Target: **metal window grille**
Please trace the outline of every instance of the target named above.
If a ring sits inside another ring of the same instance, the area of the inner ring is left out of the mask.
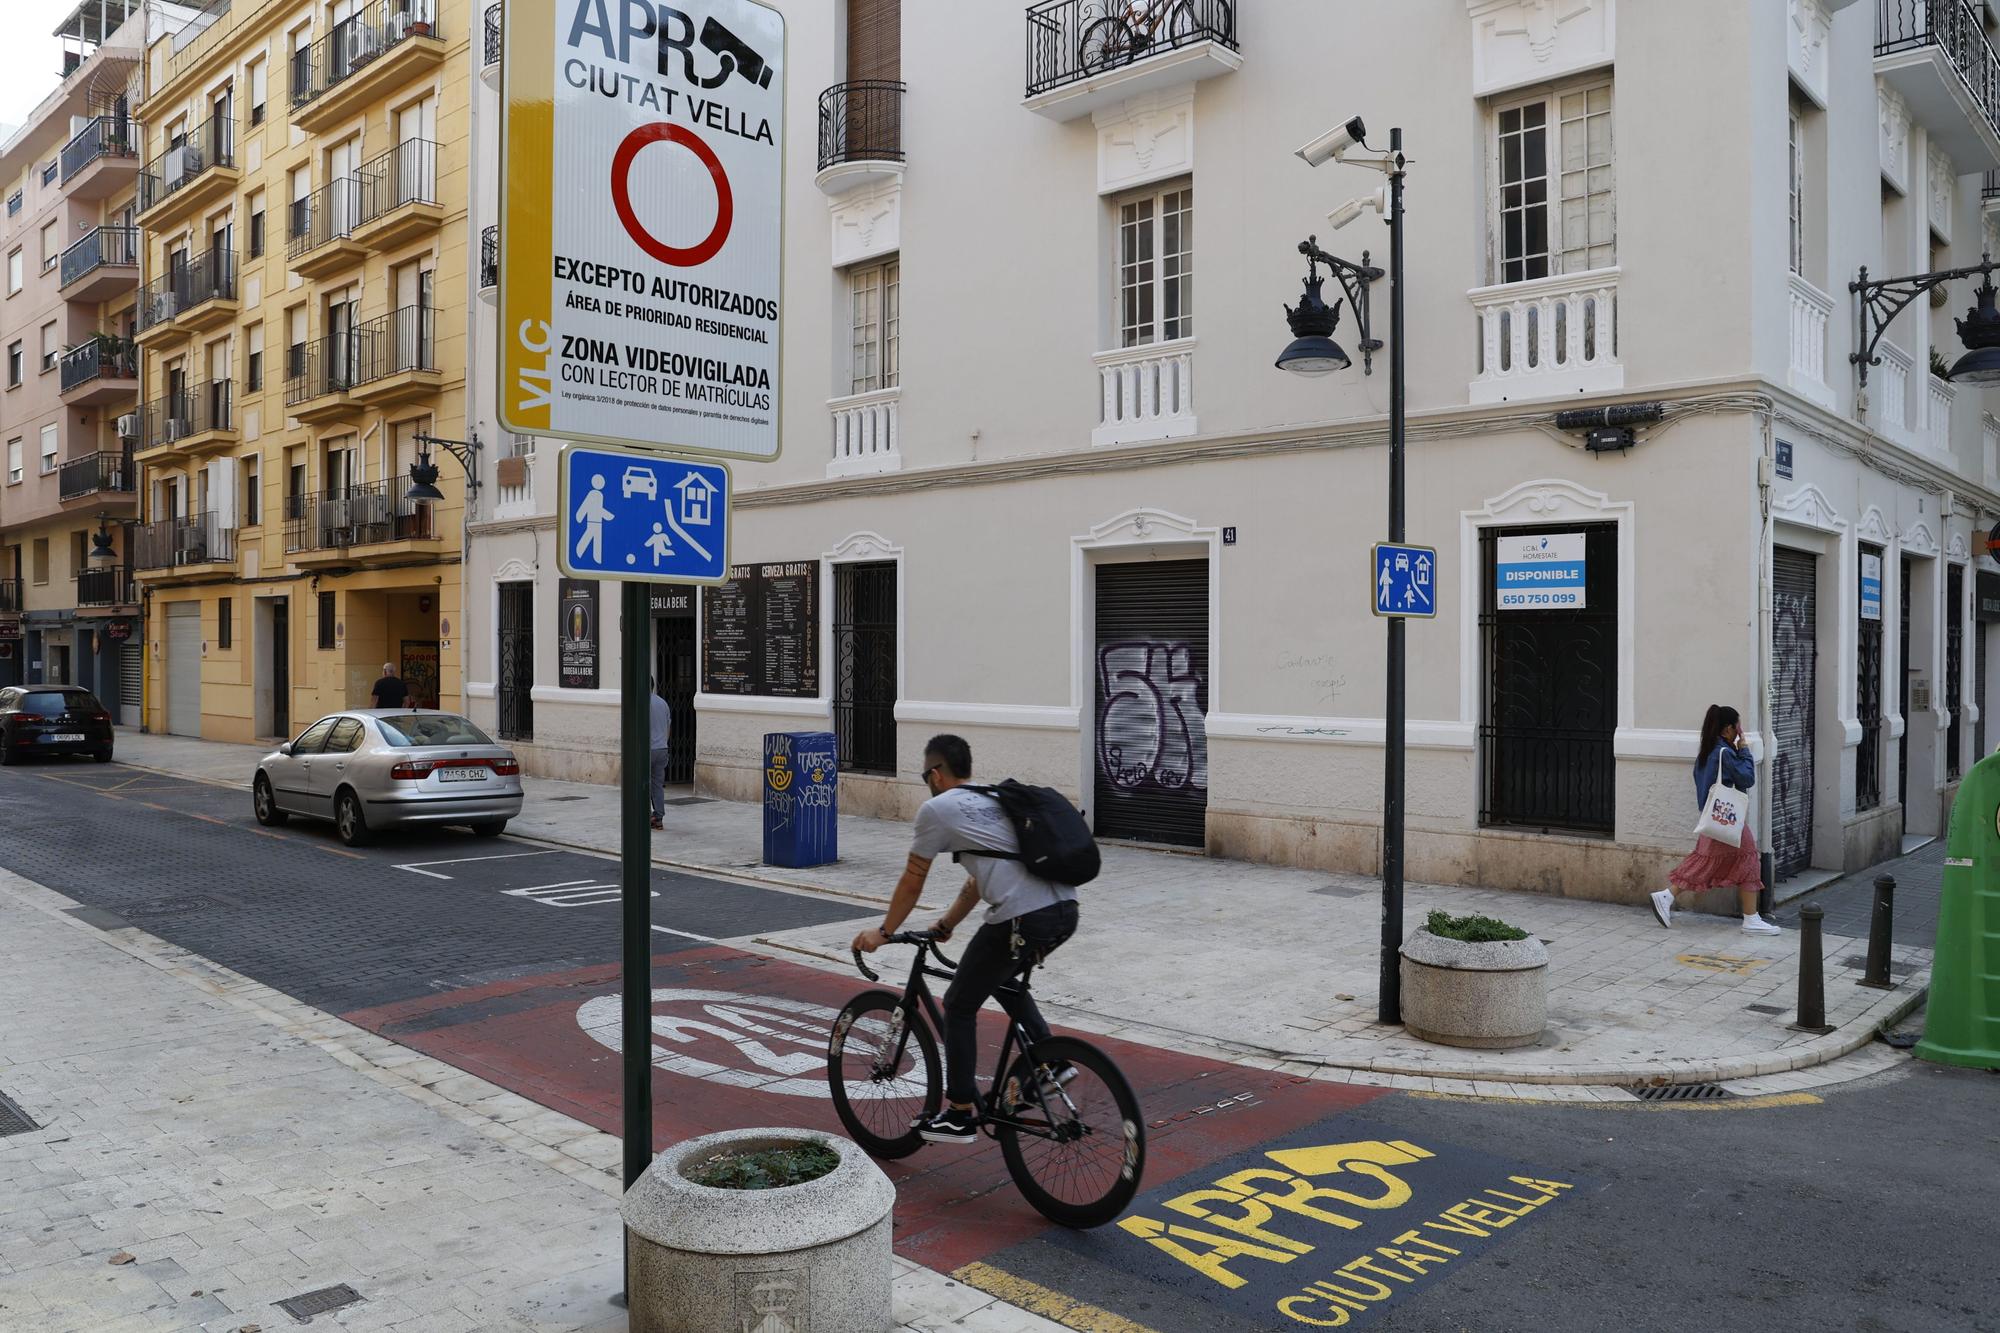
[[[335,646],[335,594],[331,592],[321,592],[317,595],[318,645],[321,650],[332,650]]]
[[[1777,745],[1768,768],[1771,794],[1771,826],[1768,839],[1776,877],[1782,879],[1811,866],[1813,801],[1816,762],[1817,642],[1817,558],[1810,553],[1780,549],[1774,555],[1771,722]]]
[[[1963,706],[1962,701],[1964,646],[1963,612],[1964,566],[1952,565],[1948,571],[1946,583],[1946,603],[1943,609],[1946,629],[1946,658],[1944,706],[1949,710],[1951,720],[1947,729],[1947,780],[1958,780],[1962,771]]]
[[[1093,711],[1094,753],[1091,812],[1098,835],[1197,847],[1205,845],[1208,771],[1205,719],[1209,709],[1209,564],[1204,559],[1103,564],[1096,568]]]
[[[1488,685],[1480,736],[1483,782],[1481,824],[1608,835],[1615,830],[1615,765],[1612,742],[1617,716],[1618,551],[1616,525],[1587,526],[1585,608],[1499,611],[1494,589],[1499,538],[1550,531],[1546,527],[1488,529],[1482,533],[1481,623]]]
[[[893,562],[839,565],[835,572],[834,642],[835,678],[834,718],[840,767],[844,771],[891,774],[896,771],[896,729],[894,717],[897,670],[897,568]]]
[[[534,736],[532,690],[534,675],[533,632],[533,584],[526,581],[500,584],[497,688],[498,732],[501,739],[532,740]]]
[[[1862,731],[1856,762],[1856,810],[1876,809],[1881,804],[1881,735],[1883,708],[1883,622],[1878,619],[1860,619],[1858,627],[1858,647],[1857,704]],[[1864,545],[1861,554],[1881,557],[1881,549]]]

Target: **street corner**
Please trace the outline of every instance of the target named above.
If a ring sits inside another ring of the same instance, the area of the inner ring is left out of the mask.
[[[1053,1231],[957,1273],[961,1279],[1036,1309],[1038,1295],[1084,1303],[1102,1318],[1075,1327],[1134,1329],[1240,1329],[1365,1327],[1389,1309],[1416,1300],[1506,1244],[1549,1209],[1561,1209],[1589,1183],[1573,1172],[1549,1163],[1511,1159],[1377,1123],[1342,1113],[1230,1152],[1145,1190],[1117,1223],[1091,1232]]]

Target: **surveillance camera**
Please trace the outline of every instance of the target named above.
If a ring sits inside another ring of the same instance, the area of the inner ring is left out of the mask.
[[[1387,215],[1387,188],[1383,187],[1369,194],[1352,199],[1329,214],[1328,221],[1332,229],[1339,230],[1351,222],[1366,210],[1373,209],[1380,215]]]
[[[1338,160],[1349,148],[1365,139],[1365,128],[1361,117],[1354,117],[1295,151],[1296,155],[1308,164],[1315,167],[1331,160]]]

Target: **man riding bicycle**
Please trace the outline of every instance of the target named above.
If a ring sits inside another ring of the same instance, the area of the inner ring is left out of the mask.
[[[967,786],[973,770],[968,742],[949,734],[934,737],[925,747],[922,777],[931,795],[918,812],[912,849],[880,929],[862,931],[853,942],[854,949],[871,953],[885,944],[918,905],[934,857],[956,851],[968,872],[968,880],[934,929],[945,940],[981,900],[988,904],[984,922],[966,947],[944,1001],[947,1106],[918,1126],[924,1140],[960,1144],[976,1141],[980,1119],[976,1104],[977,1014],[993,995],[1037,1044],[1051,1033],[1028,990],[1013,980],[1028,967],[1041,962],[1075,932],[1078,916],[1076,888],[1035,876],[1020,861],[1016,831],[996,800]],[[1051,1069],[1046,1076],[1061,1081],[1073,1070]]]

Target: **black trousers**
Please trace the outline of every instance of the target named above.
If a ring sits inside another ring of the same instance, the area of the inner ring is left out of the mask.
[[[952,1103],[977,1103],[977,1016],[988,997],[997,997],[1005,1011],[1025,1029],[1032,1043],[1048,1039],[1049,1029],[1030,993],[1018,982],[1029,966],[1038,964],[1076,932],[1078,905],[1071,900],[1037,909],[1006,921],[981,926],[968,944],[943,1001],[945,1022],[946,1095]]]

